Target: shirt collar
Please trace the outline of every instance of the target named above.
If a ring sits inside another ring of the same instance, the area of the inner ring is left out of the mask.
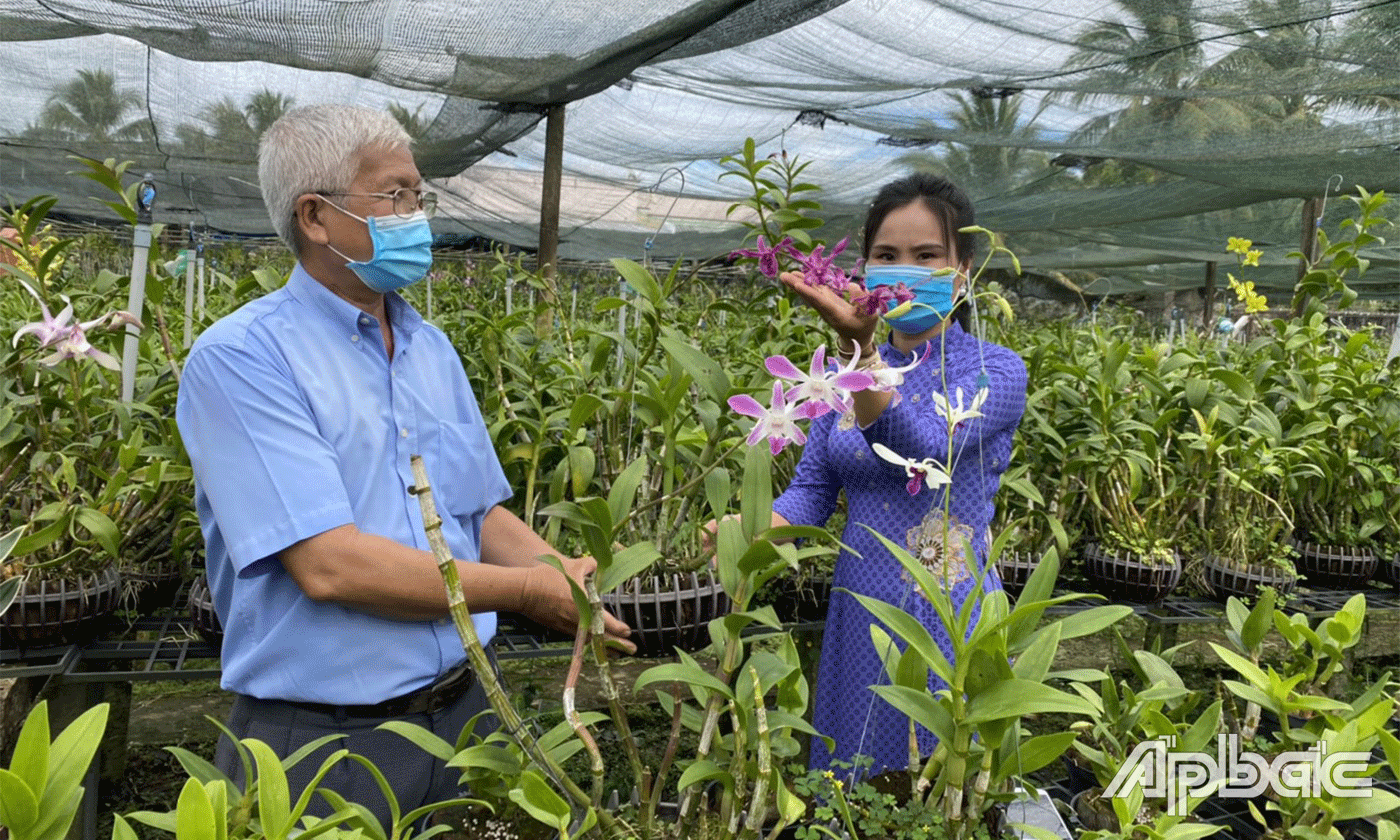
[[[943,332],[916,346],[908,353],[904,353],[888,342],[888,357],[902,365],[913,361],[915,357],[934,356],[942,356],[944,352],[953,350],[970,338],[957,321],[950,320]]]
[[[339,323],[350,332],[354,332],[357,324],[364,312],[335,294],[309,274],[298,261],[285,286],[294,298],[315,310],[332,323]],[[386,310],[392,327],[398,335],[412,335],[424,323],[421,315],[396,292],[388,292],[386,296]]]

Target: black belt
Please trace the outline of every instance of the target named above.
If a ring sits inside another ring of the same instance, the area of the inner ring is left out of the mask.
[[[449,706],[469,690],[474,682],[474,674],[468,662],[464,661],[429,685],[410,693],[375,704],[363,705],[336,705],[302,701],[281,701],[295,708],[328,715],[358,718],[395,718],[411,715],[436,713]]]

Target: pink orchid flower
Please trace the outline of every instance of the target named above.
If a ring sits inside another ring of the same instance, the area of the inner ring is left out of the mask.
[[[52,316],[47,306],[33,289],[21,280],[20,282],[39,303],[43,317],[40,321],[26,324],[17,331],[12,340],[12,346],[17,346],[21,337],[27,334],[34,334],[39,340],[39,348],[54,348],[54,352],[40,359],[40,365],[54,366],[67,359],[86,356],[103,366],[113,370],[120,370],[120,364],[113,356],[92,346],[85,336],[88,331],[105,327],[112,328],[127,324],[141,328],[141,322],[129,312],[114,311],[87,322],[71,323],[73,308],[67,297],[63,298],[67,304],[57,317]]]
[[[797,424],[799,406],[787,404],[782,383],[774,382],[770,407],[766,409],[748,394],[740,394],[729,398],[728,405],[738,413],[758,420],[747,439],[748,445],[754,445],[766,437],[769,441],[771,453],[777,456],[789,441],[802,446],[807,440],[805,433]]]
[[[951,483],[951,478],[947,472],[931,458],[916,461],[899,455],[880,443],[871,443],[872,450],[881,458],[904,469],[908,480],[906,489],[910,496],[915,495],[925,486],[932,490]]]
[[[794,363],[784,356],[778,355],[768,357],[765,362],[766,369],[775,376],[800,383],[786,392],[785,399],[798,404],[796,411],[802,417],[814,419],[832,411],[845,412],[851,409],[851,393],[869,388],[875,381],[869,373],[854,369],[859,353],[854,355],[849,366],[826,371],[825,345],[821,345],[814,353],[807,373],[802,372]]]

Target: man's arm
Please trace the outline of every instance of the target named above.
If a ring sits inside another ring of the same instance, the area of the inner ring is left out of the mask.
[[[441,619],[448,614],[445,589],[433,555],[387,538],[363,532],[353,525],[342,525],[296,543],[279,553],[283,565],[309,598],[332,602],[396,620],[421,621]],[[481,563],[457,561],[466,604],[472,613],[503,610],[518,612],[552,628],[571,633],[577,628],[577,614],[567,582],[557,570],[535,559],[539,554],[559,555],[511,513],[498,506],[489,512],[483,525],[482,544],[486,547]],[[631,652],[636,647],[625,640],[631,629],[609,614],[605,618],[607,633]],[[563,558],[564,565],[577,580],[595,568],[593,560]]]
[[[573,579],[582,585],[584,576],[597,568],[593,558],[567,558],[555,549],[517,516],[498,504],[485,515],[481,529],[482,565],[521,572],[529,576],[544,578],[544,582],[526,591],[524,608],[511,608],[556,629],[573,632],[576,628],[578,613],[569,587],[557,570],[541,561],[540,556],[557,557]],[[634,653],[635,645],[626,641],[631,628],[609,613],[604,612],[604,625],[607,636],[622,643],[623,647]]]

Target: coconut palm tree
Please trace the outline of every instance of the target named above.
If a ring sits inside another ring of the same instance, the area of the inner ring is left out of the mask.
[[[151,140],[153,134],[149,117],[143,113],[145,104],[140,94],[133,90],[118,88],[114,75],[102,70],[80,70],[75,78],[61,85],[48,100],[36,125],[26,131],[26,136],[88,144],[107,144],[121,140]]]
[[[245,104],[240,105],[231,97],[225,97],[200,111],[200,118],[204,125],[184,124],[177,127],[175,131],[183,153],[192,156],[238,161],[250,161],[255,159],[260,138],[264,131],[293,105],[292,98],[265,88],[249,96]]]
[[[950,142],[945,153],[911,152],[901,157],[899,162],[914,169],[936,172],[963,186],[976,198],[1000,195],[1022,184],[1036,172],[1045,169],[1045,155],[1026,147],[1036,139],[1035,115],[1023,120],[1020,113],[1021,101],[1014,90],[985,91],[980,89],[966,96],[960,93],[950,93],[958,108],[949,116],[966,141]]]
[[[432,120],[422,116],[423,105],[419,106],[410,112],[406,106],[398,103],[390,103],[387,108],[388,112],[400,123],[408,134],[416,141],[424,140],[427,132],[431,125]]]

